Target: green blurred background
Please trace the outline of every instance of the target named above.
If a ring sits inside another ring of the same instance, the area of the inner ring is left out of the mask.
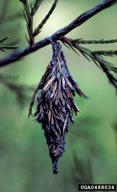
[[[114,88],[109,84],[107,79],[101,70],[99,70],[95,64],[88,62],[86,59],[63,46],[69,69],[75,79],[90,99],[82,99],[76,96],[76,101],[81,111],[75,119],[75,123],[70,128],[66,140],[66,151],[60,160],[59,167],[59,171],[58,175],[53,175],[51,167],[51,162],[49,157],[45,139],[41,126],[32,119],[28,119],[29,99],[24,106],[20,107],[14,93],[0,83],[0,192],[45,192],[74,192],[78,191],[78,183],[117,183],[117,154],[116,150],[117,144],[117,100]],[[51,59],[52,52],[50,46],[48,46],[24,58],[20,61],[1,69],[1,73],[17,76],[16,83],[24,84],[36,87],[39,81]],[[1,38],[9,36],[9,41],[19,40],[18,44],[20,49],[28,45],[25,38],[26,31],[25,20],[21,17],[22,7],[20,1],[8,0],[0,0],[0,34]],[[69,34],[68,37],[74,38],[95,39],[112,39],[117,38],[117,25],[116,21],[117,15],[117,5],[108,9],[97,15]],[[60,0],[56,9],[52,16],[44,27],[37,40],[39,40],[51,34],[60,28],[66,25],[83,12],[100,2],[99,0]],[[35,26],[39,23],[50,7],[53,1],[49,0],[45,0],[35,18]],[[87,46],[92,49],[117,49],[117,44],[103,46],[97,45]],[[117,58],[106,58],[116,64]],[[12,51],[6,53],[0,52],[1,58]],[[31,98],[33,92],[28,95]]]

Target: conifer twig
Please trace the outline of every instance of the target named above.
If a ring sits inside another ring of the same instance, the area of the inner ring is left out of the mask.
[[[81,44],[108,44],[117,43],[117,39],[105,40],[106,39],[94,40],[87,40],[81,39],[77,39],[78,43]]]
[[[28,0],[18,0],[22,2],[24,9],[24,13],[23,11],[24,16],[27,26],[27,28],[29,39],[27,37],[27,40],[30,46],[32,46],[34,44],[33,29],[33,16],[31,14],[31,9],[29,5]]]
[[[58,2],[58,0],[54,0],[54,4],[53,2],[52,6],[47,14],[42,21],[37,27],[34,31],[33,34],[34,37],[38,35],[40,32],[42,28],[47,21],[48,20],[55,9]]]
[[[36,13],[41,4],[44,0],[35,0],[34,4],[32,5],[31,6],[31,14],[33,17]]]
[[[104,0],[104,1],[98,4],[94,7],[91,9],[87,11],[82,14],[69,24],[56,32],[50,37],[55,40],[59,40],[60,38],[61,37],[67,34],[77,27],[84,23],[89,19],[98,13],[102,11],[107,8],[111,7],[113,4],[117,2],[117,0]],[[3,67],[8,65],[17,61],[23,57],[32,53],[46,46],[51,43],[47,37],[42,40],[36,43],[31,47],[30,46],[23,49],[23,50],[15,52],[14,54],[9,55],[9,56],[4,58],[0,60],[0,67]]]
[[[111,57],[116,56],[117,56],[117,50],[108,50],[110,51],[106,50],[102,50],[98,51],[93,51],[92,54],[95,55],[109,56]]]
[[[7,39],[8,41],[8,37],[4,38],[3,37],[0,41],[0,51],[5,51],[7,48],[7,50],[10,49],[8,50],[13,49],[17,49],[19,47],[13,46],[18,42],[13,42],[8,44],[7,42],[7,44],[3,44],[3,41],[4,43]]]
[[[77,52],[77,49],[88,61],[92,61],[100,68],[101,68],[106,75],[110,83],[115,87],[115,88],[117,92],[117,80],[113,74],[111,72],[115,73],[116,75],[117,71],[117,67],[115,67],[110,63],[103,58],[103,56],[111,56],[111,57],[116,55],[117,57],[117,50],[113,51],[112,50],[110,51],[101,51],[103,50],[97,51],[91,51],[90,49],[83,47],[79,45],[79,41],[78,40],[74,40],[66,38],[62,38],[63,43],[73,49],[73,51]]]

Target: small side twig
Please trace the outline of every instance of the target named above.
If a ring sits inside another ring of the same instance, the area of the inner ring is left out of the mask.
[[[105,50],[101,50],[99,51],[92,51],[92,54],[94,55],[98,55],[102,56],[100,55],[105,56],[111,56],[109,57],[117,56],[117,50],[108,50],[110,51]]]
[[[27,24],[27,28],[29,39],[27,37],[27,41],[28,41],[30,46],[32,46],[34,44],[33,29],[33,15],[32,17],[30,7],[28,1],[29,0],[18,0],[21,1],[23,4],[24,8],[24,12],[23,12],[25,20]]]
[[[77,42],[80,44],[108,44],[117,43],[117,39],[106,40],[102,39],[98,40],[87,40],[81,39],[77,39]]]
[[[57,4],[58,0],[54,0],[54,2],[51,7],[49,11],[40,24],[34,29],[32,28],[34,28],[33,23],[34,16],[39,8],[41,4],[44,0],[35,0],[34,4],[32,5],[31,3],[29,6],[28,0],[19,0],[23,3],[24,9],[24,17],[27,24],[27,28],[29,39],[27,37],[27,40],[30,46],[34,45],[35,40],[35,36],[37,36],[40,32],[44,25],[50,17],[55,9]]]
[[[34,4],[32,5],[31,3],[31,15],[34,16],[38,10],[41,4],[44,0],[35,0]]]
[[[47,14],[42,21],[37,27],[34,31],[33,35],[34,37],[38,35],[43,27],[44,25],[50,17],[55,9],[58,2],[58,0],[54,0],[54,2],[52,6]]]
[[[17,40],[16,42],[8,43],[6,45],[2,43],[4,42],[9,39],[8,38],[8,37],[1,39],[0,42],[0,51],[5,51],[7,48],[7,50],[10,49],[16,49],[19,48],[13,45],[17,43]],[[2,44],[3,44],[3,45],[2,46]]]
[[[103,58],[102,56],[112,56],[110,57],[117,55],[117,50],[113,51],[91,51],[90,49],[83,47],[80,45],[79,44],[79,40],[74,40],[67,38],[61,38],[61,41],[66,45],[73,49],[73,51],[77,52],[77,50],[89,61],[91,60],[92,61],[100,68],[101,68],[106,75],[110,83],[115,87],[115,88],[117,92],[117,80],[113,74],[111,72],[115,73],[116,75],[117,67],[115,67],[110,63]],[[105,43],[107,42],[106,40]],[[103,42],[104,44],[104,41]]]

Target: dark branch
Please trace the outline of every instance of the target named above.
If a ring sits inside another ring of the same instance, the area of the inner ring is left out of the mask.
[[[53,36],[55,38],[59,38],[57,37],[63,36],[70,32],[74,29],[82,24],[95,15],[105,9],[111,6],[116,3],[117,3],[117,0],[104,0],[103,2],[97,5],[93,8],[85,12],[78,17],[68,25],[65,27],[56,32]]]
[[[104,1],[98,4],[98,5],[91,9],[85,12],[78,17],[73,21],[70,24],[54,33],[51,37],[47,38],[44,39],[34,44],[32,47],[28,47],[23,50],[16,52],[13,54],[12,54],[7,57],[0,60],[0,67],[2,67],[10,64],[29,54],[46,46],[51,43],[50,38],[55,39],[53,40],[57,40],[59,39],[63,36],[67,34],[77,27],[79,26],[98,13],[107,8],[111,6],[117,2],[117,0],[104,0]]]

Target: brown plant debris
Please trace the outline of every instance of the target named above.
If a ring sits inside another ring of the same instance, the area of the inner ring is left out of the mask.
[[[84,93],[80,90],[76,83],[73,79],[67,67],[67,66],[64,55],[59,42],[53,42],[52,45],[53,51],[53,55],[52,59],[45,72],[35,92],[30,106],[29,115],[31,114],[32,108],[34,101],[36,93],[37,95],[37,106],[36,111],[34,115],[35,116],[37,121],[42,124],[42,128],[44,131],[44,135],[45,135],[49,151],[49,154],[51,158],[53,166],[53,173],[57,173],[58,171],[58,160],[62,155],[65,150],[65,136],[71,123],[73,123],[73,114],[77,115],[79,111],[79,109],[74,102],[74,97],[77,92],[80,96],[86,97]]]

